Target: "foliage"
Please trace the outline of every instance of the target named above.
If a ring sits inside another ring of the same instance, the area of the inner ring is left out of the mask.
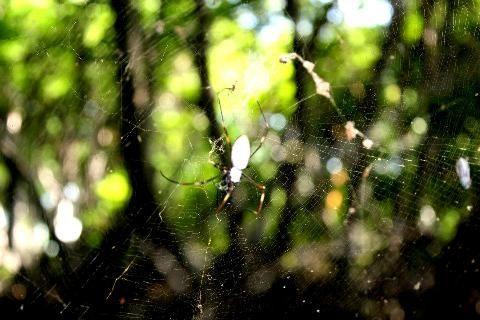
[[[475,248],[479,202],[478,196],[480,67],[480,3],[476,0],[424,0],[360,1],[357,21],[347,19],[345,1],[170,1],[6,0],[0,4],[0,191],[0,302],[10,310],[55,315],[77,318],[84,314],[137,315],[148,319],[164,312],[175,318],[231,318],[233,314],[254,318],[271,313],[284,317],[296,313],[309,318],[317,313],[338,317],[420,318],[443,314],[467,317],[479,313],[478,280],[473,267],[480,259],[480,251]],[[225,125],[232,140],[246,133],[255,147],[265,128],[258,101],[270,125],[265,143],[244,171],[267,189],[264,209],[257,217],[254,212],[261,194],[244,178],[235,189],[231,200],[217,218],[215,210],[225,194],[216,183],[197,186],[180,186],[164,179],[161,173],[180,181],[200,181],[222,173],[209,162],[214,151],[228,169],[230,159],[219,107],[221,103]],[[461,156],[470,164],[471,188],[461,185],[454,166]],[[376,22],[375,15],[360,16],[376,3],[392,10],[376,14],[389,16],[388,23]],[[272,310],[268,305],[288,300],[288,304]],[[279,63],[279,58],[293,52],[289,59]],[[213,141],[221,141],[222,148],[215,150]]]

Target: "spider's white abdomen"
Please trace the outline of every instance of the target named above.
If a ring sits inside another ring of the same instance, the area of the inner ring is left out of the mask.
[[[242,173],[242,170],[241,170],[236,167],[232,167],[229,173],[230,177],[230,179],[233,183],[237,183],[240,182],[241,177]]]
[[[247,167],[250,157],[250,144],[247,135],[242,135],[236,139],[232,147],[231,156],[232,165],[237,168],[241,171]]]
[[[250,144],[247,135],[242,135],[236,139],[232,147],[231,155],[232,167],[229,172],[230,180],[234,183],[240,182],[243,168],[244,170],[247,166],[250,158]]]

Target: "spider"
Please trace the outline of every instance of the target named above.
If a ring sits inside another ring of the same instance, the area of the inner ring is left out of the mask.
[[[186,182],[182,182],[176,181],[168,177],[160,170],[160,174],[168,181],[175,184],[183,186],[200,186],[208,184],[220,177],[219,189],[226,192],[225,196],[217,208],[216,213],[217,217],[229,200],[235,188],[240,183],[242,176],[258,189],[261,193],[257,209],[254,213],[258,214],[261,212],[266,193],[266,187],[258,183],[252,178],[243,172],[247,167],[250,160],[257,152],[262,147],[267,135],[269,128],[268,122],[258,101],[257,104],[263,118],[265,126],[265,130],[260,140],[259,144],[252,153],[250,143],[247,135],[242,135],[237,138],[232,145],[231,140],[224,122],[224,117],[219,95],[223,90],[217,94],[217,98],[221,116],[221,123],[227,147],[226,151],[230,156],[225,165],[217,163],[209,158],[209,162],[222,172],[211,178],[202,181]],[[232,90],[232,88],[225,88],[228,90]]]

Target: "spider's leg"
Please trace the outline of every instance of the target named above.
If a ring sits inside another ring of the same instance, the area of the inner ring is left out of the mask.
[[[217,208],[216,210],[216,214],[217,220],[221,221],[220,220],[218,216],[218,215],[222,210],[226,204],[230,197],[233,191],[233,189],[234,188],[230,187],[227,192],[221,203]]]
[[[231,150],[231,140],[228,134],[227,128],[226,128],[224,120],[223,112],[221,102],[219,96],[219,95],[221,91],[217,94],[217,98],[219,106],[221,117],[221,122],[223,130],[227,143]]]
[[[264,122],[265,125],[264,132],[261,138],[260,137],[260,142],[256,149],[251,153],[250,158],[262,147],[264,142],[266,139],[269,129],[270,128],[265,116],[265,115],[261,107],[259,102],[257,100],[257,104],[262,115]]]
[[[247,175],[243,173],[242,174],[243,178],[244,177],[252,184],[261,192],[261,194],[256,214],[259,214],[262,209],[266,193],[266,188],[265,186],[258,183],[252,178]]]
[[[160,170],[159,171],[163,178],[164,178],[168,181],[175,184],[185,186],[201,186],[209,183],[213,181],[219,177],[221,175],[217,175],[208,179],[199,181],[187,182],[180,182],[172,179],[168,177]]]

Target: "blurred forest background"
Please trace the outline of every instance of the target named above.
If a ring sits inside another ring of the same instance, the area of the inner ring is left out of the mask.
[[[480,314],[480,200],[478,195],[480,172],[480,0],[278,0],[256,1],[224,0],[98,0],[4,0],[0,4],[0,304],[3,315],[49,316],[53,318],[125,318],[218,319],[274,317],[281,318],[390,319],[473,318]],[[216,182],[199,186],[180,186],[166,180],[161,173],[178,181],[202,181],[220,173],[209,161],[213,156],[228,168],[230,156],[221,124],[219,100],[231,140],[246,133],[255,149],[266,127],[257,100],[269,125],[265,141],[244,172],[267,188],[263,210],[255,215],[261,193],[244,178],[236,187],[224,210],[216,216],[215,211],[225,194]]]

